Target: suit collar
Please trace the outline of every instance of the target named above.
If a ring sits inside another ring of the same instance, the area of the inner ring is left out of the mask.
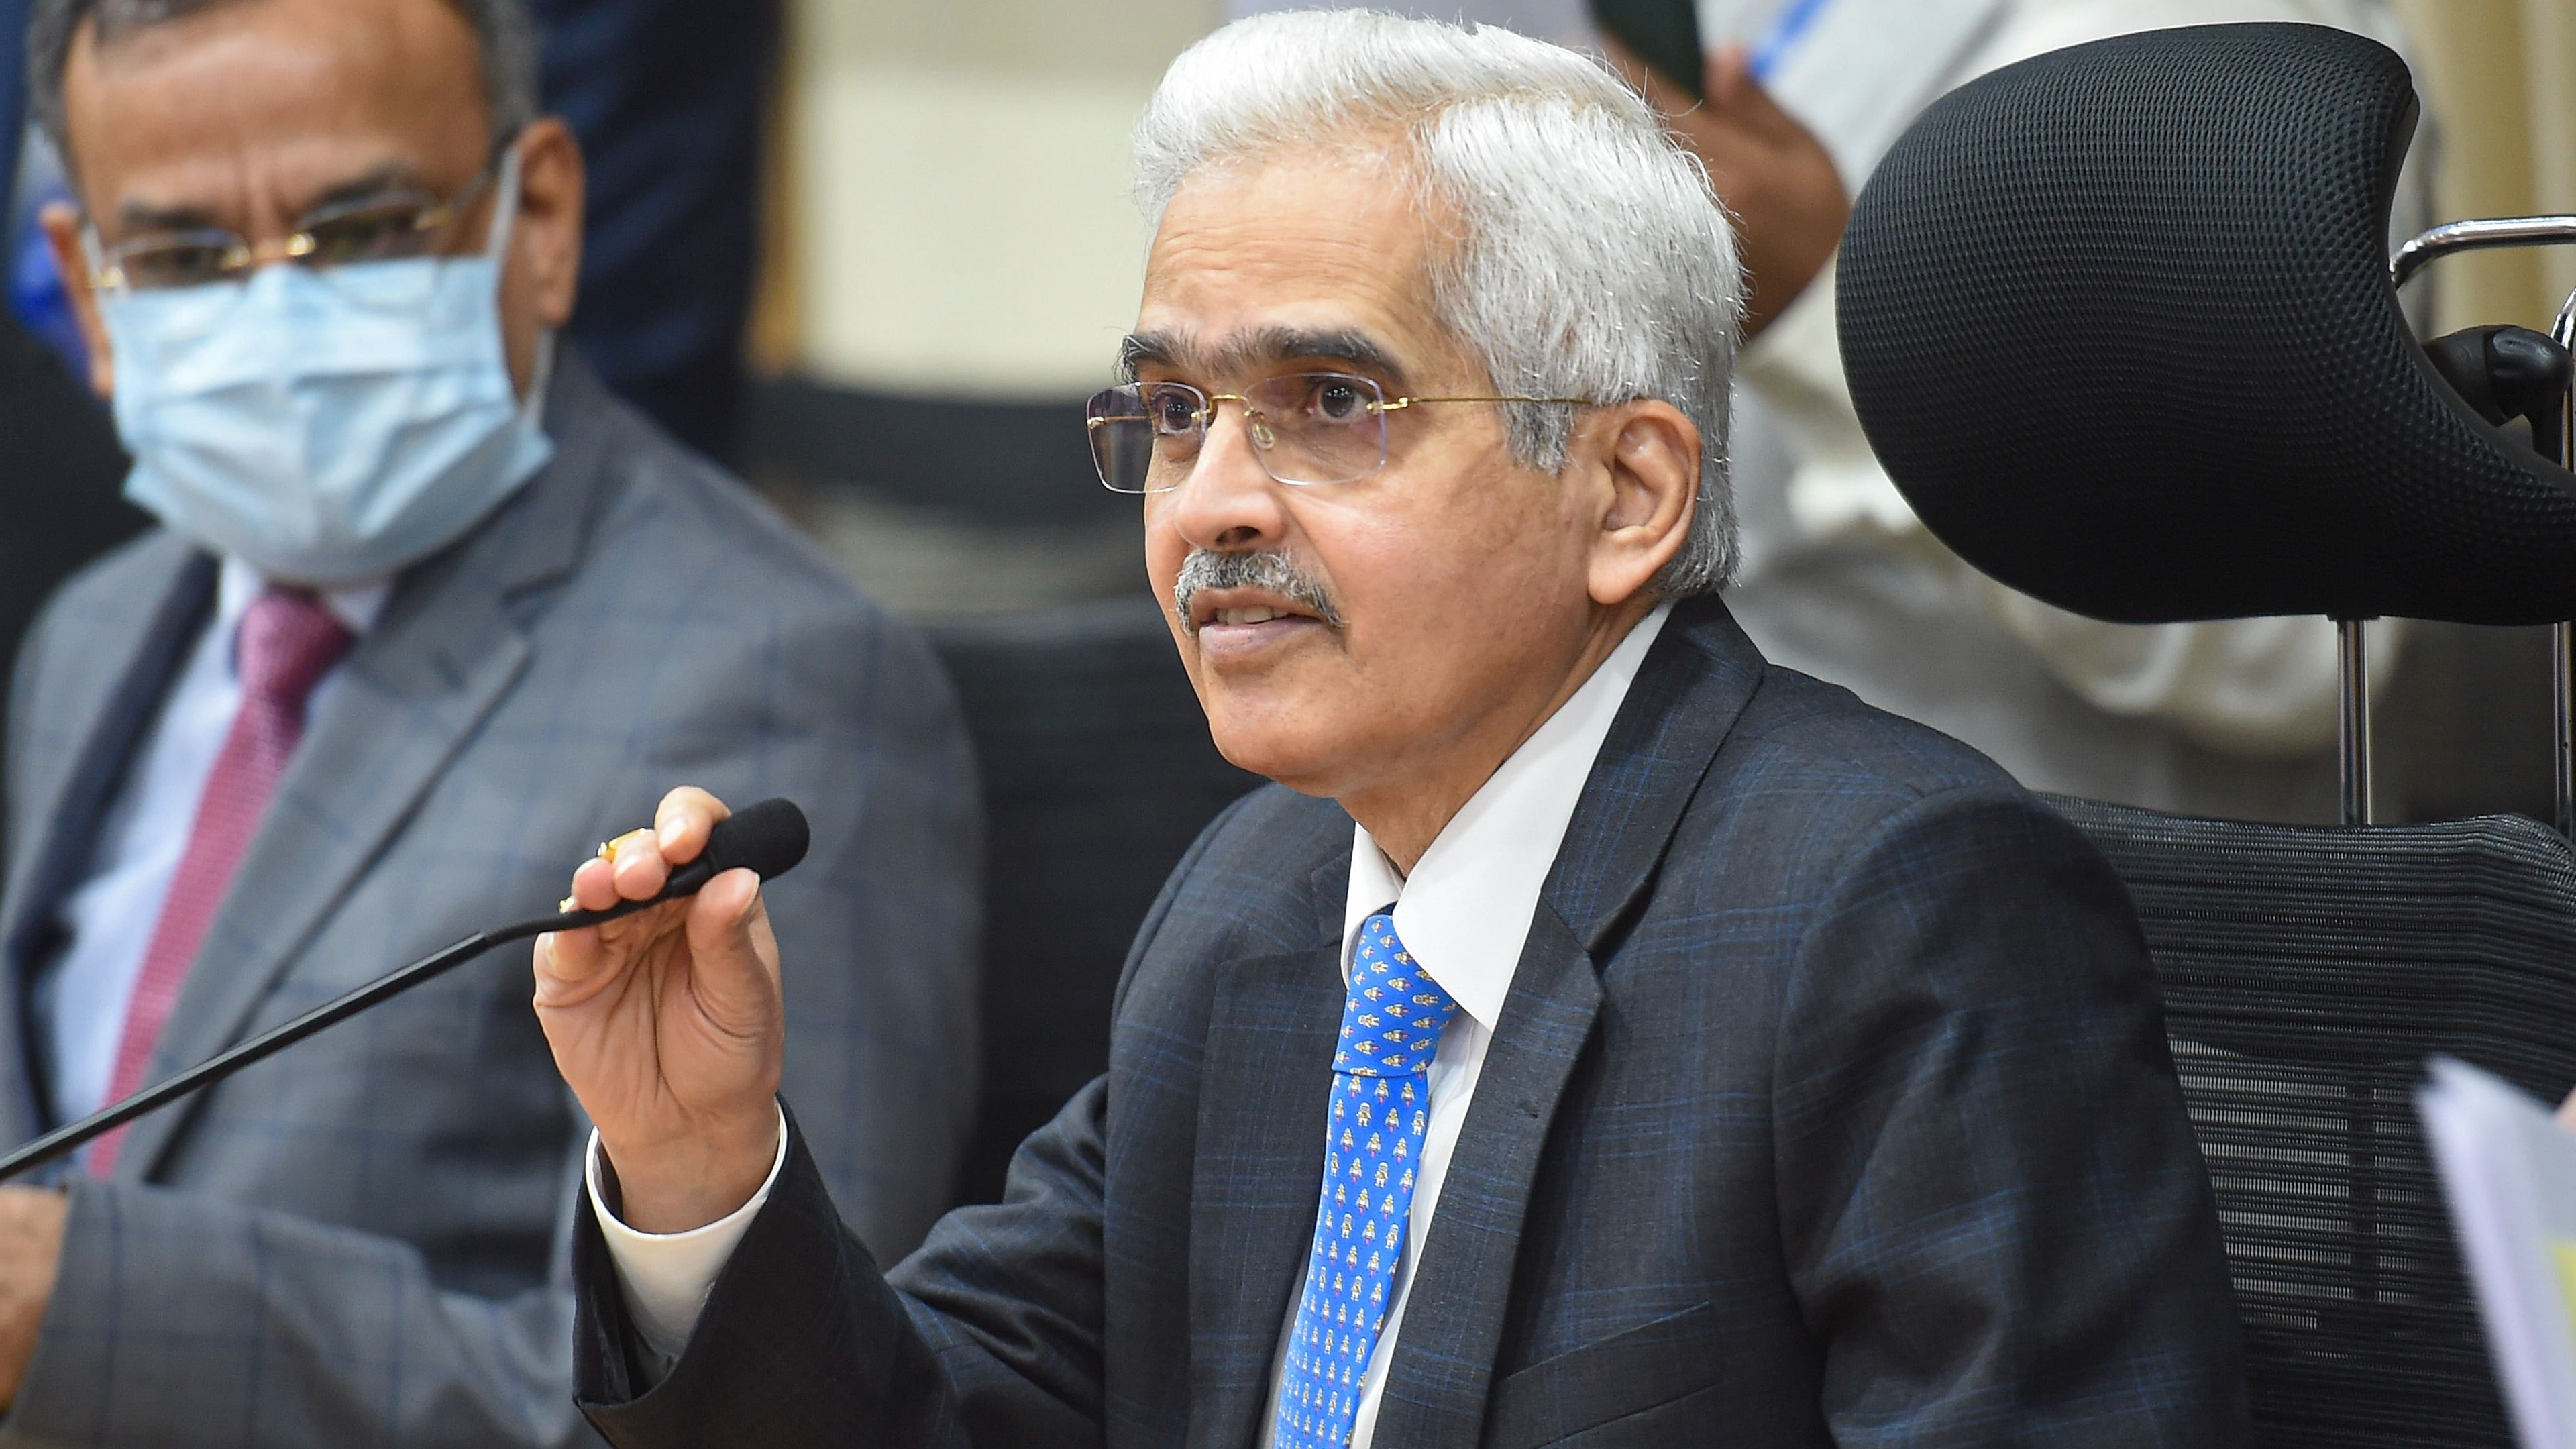
[[[1367,914],[1393,900],[1396,933],[1466,1015],[1490,1032],[1499,1019],[1534,908],[1622,704],[1668,619],[1671,606],[1658,606],[1632,629],[1563,704],[1470,797],[1432,842],[1408,877],[1399,877],[1364,827],[1356,827],[1342,935],[1345,974],[1353,940]]]
[[[1732,726],[1751,699],[1767,666],[1718,598],[1709,596],[1680,603],[1632,685],[1597,759],[1541,895],[1586,950],[1596,953],[1651,883],[1673,834]]]
[[[1700,780],[1757,687],[1766,662],[1717,597],[1709,596],[1676,603],[1635,674],[1590,770],[1540,894],[1588,950],[1596,948],[1645,889]],[[1312,889],[1322,936],[1338,943],[1345,935],[1349,909],[1371,910],[1385,902],[1351,899],[1349,858],[1338,854],[1313,874]]]
[[[533,651],[513,607],[522,596],[573,571],[603,495],[613,482],[610,402],[592,374],[568,357],[550,394],[548,421],[558,449],[553,462],[476,532],[400,577],[377,623],[356,645],[318,710],[212,924],[165,1027],[147,1076],[154,1081],[241,1040],[276,981],[379,857],[460,748],[524,673]],[[196,1112],[198,1100],[138,1120],[115,1166],[120,1179],[149,1178]]]

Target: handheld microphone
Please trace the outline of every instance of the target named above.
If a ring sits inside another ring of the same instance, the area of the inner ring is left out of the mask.
[[[503,945],[549,933],[597,926],[661,903],[696,894],[717,875],[734,868],[748,868],[765,881],[785,874],[803,860],[810,843],[809,824],[799,807],[784,798],[770,798],[747,807],[715,825],[699,858],[674,870],[662,892],[647,900],[622,902],[602,911],[574,911],[525,921],[479,933],[294,1018],[166,1080],[26,1144],[0,1160],[0,1182],[72,1153],[92,1140],[140,1116],[218,1082],[248,1066]]]

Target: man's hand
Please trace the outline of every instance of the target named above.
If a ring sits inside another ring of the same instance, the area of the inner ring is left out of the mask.
[[[622,1221],[643,1232],[672,1233],[701,1227],[743,1206],[766,1179],[778,1148],[775,1099],[783,1063],[784,1023],[777,948],[754,875],[737,869],[718,876],[693,897],[672,901],[596,928],[541,937],[534,952],[536,1010],[562,1073],[596,1126],[620,1184]],[[672,867],[696,859],[728,807],[702,790],[682,788],[663,799],[653,828],[620,838],[608,856],[583,863],[573,876],[572,901],[586,911],[652,897],[664,887]]]
[[[63,1192],[7,1186],[0,1189],[0,1407],[13,1403],[22,1387],[56,1281],[68,1202]]]
[[[1666,117],[1671,131],[1707,168],[1717,194],[1737,219],[1739,252],[1749,285],[1744,332],[1752,337],[1796,300],[1833,256],[1849,218],[1852,203],[1829,151],[1753,79],[1746,50],[1733,44],[1707,56],[1703,74],[1704,103],[1690,99],[1613,41],[1606,43],[1611,59]]]

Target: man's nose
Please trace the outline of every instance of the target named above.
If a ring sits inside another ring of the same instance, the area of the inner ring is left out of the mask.
[[[1286,522],[1278,484],[1265,467],[1255,447],[1256,420],[1248,417],[1241,406],[1218,405],[1208,423],[1205,439],[1194,468],[1177,489],[1166,495],[1165,519],[1194,547],[1212,550],[1238,550],[1256,547],[1283,536]]]

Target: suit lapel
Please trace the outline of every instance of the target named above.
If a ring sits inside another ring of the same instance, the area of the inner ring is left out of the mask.
[[[109,666],[69,682],[80,696],[61,704],[62,737],[81,741],[77,749],[30,762],[28,799],[11,804],[18,819],[31,827],[24,850],[11,864],[8,900],[13,903],[0,940],[5,943],[9,990],[0,991],[0,1040],[18,1043],[20,1071],[9,1073],[0,1098],[0,1139],[19,1142],[52,1125],[42,1085],[32,1076],[41,1058],[25,1009],[26,995],[50,950],[58,906],[87,874],[107,809],[170,685],[208,622],[215,594],[215,561],[167,534],[144,545],[160,554],[148,567],[160,586],[142,588],[111,602],[125,607],[89,624],[78,645]]]
[[[1374,1443],[1411,1446],[1451,1445],[1466,1449],[1478,1442],[1526,1206],[1559,1099],[1592,1030],[1602,997],[1592,959],[1550,907],[1538,908],[1438,1201],[1411,1288],[1377,1422]]]
[[[1219,968],[1207,1035],[1193,1170],[1190,1236],[1191,1419],[1188,1443],[1196,1449],[1229,1449],[1258,1442],[1278,1344],[1311,1247],[1318,1204],[1331,1067],[1345,996],[1339,961],[1340,912],[1348,875],[1348,852],[1340,852],[1311,877],[1320,927],[1331,941],[1308,951],[1238,960]]]
[[[261,1001],[316,931],[381,856],[426,790],[529,665],[531,645],[505,605],[514,597],[572,569],[594,495],[607,482],[595,422],[598,384],[569,359],[548,417],[559,446],[556,462],[469,540],[405,576],[378,625],[360,642],[309,728],[214,920],[156,1047],[149,1077],[157,1081],[240,1040]],[[118,1179],[146,1180],[198,1110],[202,1096],[137,1121],[115,1166]]]
[[[1376,1444],[1472,1449],[1480,1440],[1526,1212],[1563,1091],[1588,1042],[1604,996],[1596,958],[1647,890],[1687,806],[1760,678],[1762,659],[1715,598],[1678,605],[1632,685],[1595,764],[1541,896],[1416,1268],[1375,1430]]]

